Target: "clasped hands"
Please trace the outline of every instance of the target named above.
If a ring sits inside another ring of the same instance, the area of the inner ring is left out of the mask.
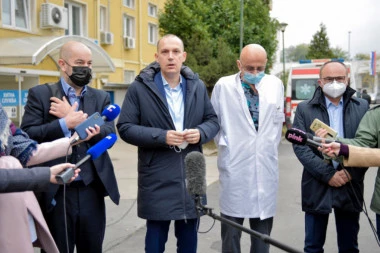
[[[190,144],[197,144],[200,140],[200,134],[199,129],[187,129],[181,132],[179,131],[171,130],[167,131],[166,138],[166,142],[168,145],[175,146],[179,146],[185,141]]]
[[[88,118],[88,114],[83,112],[81,109],[77,111],[78,103],[76,102],[72,105],[70,105],[65,96],[62,100],[56,97],[51,97],[50,100],[51,101],[50,106],[49,113],[54,116],[58,118],[64,118],[67,127],[71,130],[84,121]],[[100,127],[96,124],[95,127],[88,127],[86,130],[87,135],[88,135],[86,139],[80,141],[86,141],[90,139],[94,136],[100,133]],[[71,135],[70,141],[74,140],[78,136],[75,132],[72,137]],[[76,142],[77,145],[80,142]]]

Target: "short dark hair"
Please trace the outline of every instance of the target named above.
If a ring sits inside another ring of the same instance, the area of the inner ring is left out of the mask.
[[[322,74],[323,70],[324,69],[326,65],[333,63],[338,63],[342,65],[346,70],[346,76],[348,75],[348,71],[347,67],[343,62],[337,61],[328,61],[324,63],[320,69],[320,78],[322,78]]]

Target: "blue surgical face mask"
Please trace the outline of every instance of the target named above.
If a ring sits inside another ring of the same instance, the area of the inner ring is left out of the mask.
[[[264,71],[257,73],[256,75],[249,72],[244,72],[243,79],[245,81],[250,84],[259,84],[261,80],[265,75]]]

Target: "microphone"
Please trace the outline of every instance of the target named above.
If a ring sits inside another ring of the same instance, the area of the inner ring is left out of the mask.
[[[206,178],[205,180],[206,173],[205,169],[206,167],[205,159],[204,155],[200,152],[196,151],[192,151],[186,155],[185,159],[185,163],[186,179],[187,190],[190,195],[195,196],[195,204],[198,208],[201,204],[201,196],[206,195]]]
[[[117,137],[115,133],[111,133],[89,149],[87,151],[87,155],[77,163],[76,163],[74,168],[69,168],[65,170],[57,175],[56,174],[56,179],[58,183],[65,184],[74,176],[74,170],[76,169],[84,163],[91,158],[94,160],[98,158],[101,155],[108,149],[113,146],[116,141],[117,141]]]
[[[313,140],[308,138],[308,135],[303,131],[299,129],[295,128],[290,128],[292,129],[288,129],[285,135],[285,138],[290,142],[294,144],[301,145],[308,145],[315,148],[322,147],[321,144],[316,141]]]
[[[101,116],[98,112],[97,112],[92,115],[87,119],[83,122],[74,128],[75,132],[77,132],[78,136],[71,143],[71,145],[80,140],[87,138],[87,134],[86,129],[89,127],[94,127],[96,123],[99,126],[103,125],[106,121],[113,121],[120,113],[120,107],[116,104],[111,104],[106,107],[103,111]]]
[[[317,142],[320,143],[325,143],[327,144],[332,143],[336,140],[325,138],[318,137],[316,136],[311,135],[313,134],[307,133],[306,133],[308,137],[308,139],[312,139],[312,140]]]

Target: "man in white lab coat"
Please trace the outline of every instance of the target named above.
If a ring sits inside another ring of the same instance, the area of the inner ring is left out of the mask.
[[[220,130],[215,138],[215,142],[218,147],[218,165],[221,190],[220,195],[220,208],[222,216],[243,225],[244,218],[249,218],[251,229],[264,234],[270,235],[276,208],[278,184],[278,147],[281,137],[282,127],[284,120],[284,89],[281,80],[274,76],[264,73],[267,61],[267,54],[263,47],[257,44],[249,44],[242,49],[237,65],[240,71],[236,74],[220,78],[213,89],[211,101],[219,120]],[[221,232],[222,240],[222,253],[231,252],[236,253],[240,252],[240,243],[241,231],[226,224],[222,224]],[[251,236],[251,252],[258,252],[262,253],[269,252],[269,245],[261,240]]]

